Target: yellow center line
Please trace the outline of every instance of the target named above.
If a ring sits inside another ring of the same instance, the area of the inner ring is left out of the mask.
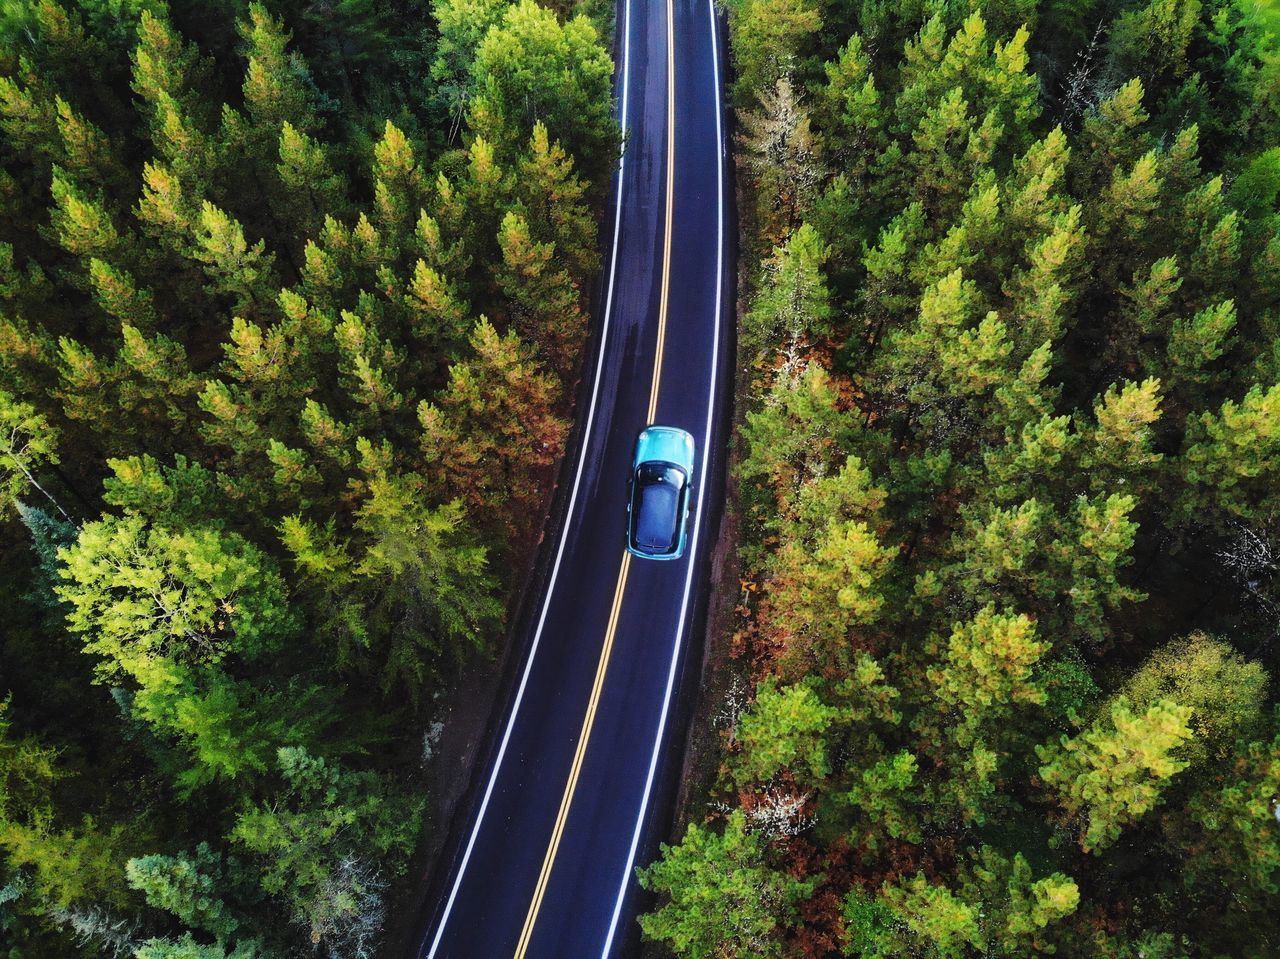
[[[624,552],[604,640],[592,690],[566,785],[533,896],[513,958],[525,958],[573,800],[599,703],[616,633],[631,557],[630,553]],[[656,351],[646,424],[654,422],[659,393],[668,308],[673,224],[675,113],[674,15],[673,0],[666,0],[667,29],[667,161],[665,227],[663,261]]]
[[[666,213],[663,262],[659,310],[657,344],[646,423],[653,423],[655,419],[660,385],[668,307],[673,226],[675,118],[675,79],[673,31],[673,0],[667,0],[668,29],[667,34],[667,116]]]
[[[586,714],[578,740],[566,790],[563,795],[549,844],[515,953],[516,959],[521,959],[525,956],[558,849],[584,759],[610,658],[629,570],[631,554],[624,552],[602,650]]]

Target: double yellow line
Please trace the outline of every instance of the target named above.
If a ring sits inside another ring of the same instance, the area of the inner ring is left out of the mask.
[[[549,845],[515,953],[515,957],[523,957],[528,947],[571,805],[594,721],[613,644],[631,558],[630,553],[624,553],[608,623],[604,645],[598,665],[592,690],[565,791],[563,795]]]
[[[631,561],[630,553],[624,552],[592,690],[567,781],[549,843],[513,959],[525,959],[574,797],[599,704],[614,642]],[[669,299],[674,187],[675,100],[674,31],[673,0],[667,0],[667,159],[665,229],[657,340],[646,423],[654,422],[659,393]]]
[[[647,417],[647,423],[653,423],[655,419],[660,385],[668,306],[672,241],[675,158],[674,150],[675,136],[675,89],[673,0],[667,0],[667,141],[665,230],[657,341]]]

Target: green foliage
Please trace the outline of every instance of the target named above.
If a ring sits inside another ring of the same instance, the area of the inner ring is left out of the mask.
[[[524,141],[536,122],[544,123],[551,139],[560,141],[578,160],[584,173],[594,181],[611,167],[620,138],[612,108],[612,61],[600,42],[596,27],[582,14],[561,24],[553,12],[530,0],[516,0],[475,46],[472,80],[475,92],[470,107],[470,122],[477,135],[508,149]]]
[[[981,610],[971,622],[956,624],[947,642],[942,666],[925,673],[943,710],[949,733],[961,746],[968,746],[1011,716],[1013,707],[1019,704],[1039,705],[1044,702],[1044,692],[1032,678],[1033,668],[1051,645],[1036,638],[1034,624],[1026,615],[1000,614],[989,604]]]
[[[240,942],[230,952],[222,943],[206,944],[199,944],[190,933],[186,933],[178,940],[151,939],[141,944],[134,954],[137,959],[258,959],[263,955],[253,942]]]
[[[747,830],[742,812],[732,813],[720,835],[692,824],[679,846],[663,847],[664,859],[639,872],[642,887],[664,896],[664,906],[640,919],[645,937],[666,943],[676,952],[691,959],[711,959],[724,955],[782,956],[782,948],[775,935],[779,922],[785,922],[793,913],[798,902],[812,891],[813,882],[802,882],[768,867],[760,838]]]
[[[462,507],[456,500],[435,509],[424,507],[416,490],[417,478],[388,474],[371,448],[366,446],[361,451],[366,465],[370,496],[357,517],[356,525],[368,544],[353,572],[370,583],[375,598],[371,604],[376,631],[390,640],[383,671],[384,685],[406,684],[412,696],[429,675],[427,654],[445,651],[460,657],[470,647],[481,648],[490,628],[501,612],[487,568],[486,551],[464,529]]]
[[[1266,390],[1256,384],[1246,393],[1241,403],[1227,398],[1219,413],[1206,412],[1192,422],[1183,458],[1186,480],[1195,488],[1198,500],[1228,515],[1249,519],[1268,514],[1272,509],[1275,484],[1270,481],[1280,464],[1280,385]]]
[[[1280,890],[1280,843],[1275,824],[1275,789],[1280,777],[1280,737],[1238,744],[1231,770],[1220,782],[1212,784],[1193,799],[1189,807],[1191,826],[1184,835],[1188,848],[1195,856],[1193,876],[1205,882],[1224,881],[1227,876],[1238,877],[1244,897],[1255,909],[1266,908],[1265,903]]]
[[[18,514],[31,535],[31,545],[36,557],[36,565],[32,572],[32,588],[25,598],[49,611],[61,611],[60,602],[55,590],[61,579],[58,562],[58,551],[74,543],[78,531],[72,524],[39,508],[18,503]]]
[[[744,288],[739,361],[745,371],[734,508],[741,590],[725,647],[751,683],[719,708],[732,725],[708,803],[771,829],[770,863],[779,874],[821,884],[780,933],[795,956],[1267,956],[1280,938],[1274,913],[1273,719],[1267,714],[1275,616],[1276,325],[1279,297],[1276,34],[1258,13],[1235,3],[1165,0],[974,5],[874,0],[834,6],[744,1],[728,4],[736,83]]]
[[[271,803],[248,808],[239,815],[231,837],[260,863],[262,889],[284,897],[295,921],[310,929],[313,943],[342,941],[367,918],[365,913],[380,910],[380,896],[384,882],[370,862],[402,863],[413,845],[421,801],[399,795],[373,773],[347,773],[300,748],[281,748],[277,759],[283,784]]]
[[[777,81],[789,75],[807,44],[806,40],[821,28],[820,9],[804,0],[742,0],[729,5],[734,31],[734,53],[738,67],[737,100],[745,107],[757,91],[773,89]]]
[[[883,894],[888,905],[906,926],[912,938],[921,944],[911,951],[916,954],[941,959],[963,956],[969,947],[978,947],[981,942],[978,909],[957,897],[945,887],[929,884],[923,875],[918,874],[902,884],[886,887]]]
[[[830,771],[824,737],[840,711],[822,703],[810,682],[780,689],[770,680],[757,687],[756,700],[751,709],[740,717],[734,738],[742,747],[741,762],[735,764],[735,781],[766,783],[781,770],[789,770],[801,784],[826,778]]]
[[[32,489],[43,492],[56,504],[35,477],[48,465],[58,464],[57,434],[33,406],[18,399],[10,393],[0,390],[0,454],[3,458],[3,484],[0,488],[0,518],[15,511],[20,496]]]
[[[84,525],[75,545],[61,553],[66,583],[57,592],[70,606],[68,626],[86,637],[85,650],[102,657],[97,669],[103,680],[127,673],[144,685],[172,677],[168,666],[193,667],[216,664],[229,654],[251,659],[289,640],[298,628],[278,573],[261,552],[237,535],[195,528],[180,532],[151,526],[137,516],[105,519]]]
[[[226,905],[217,895],[222,876],[222,859],[202,842],[193,853],[174,856],[155,854],[130,860],[126,865],[126,879],[131,887],[143,893],[149,906],[170,912],[188,926],[204,930],[222,939],[234,932],[239,923],[227,911]]]
[[[880,760],[862,771],[843,800],[847,804],[858,811],[866,822],[855,834],[855,839],[874,850],[881,844],[883,836],[915,842],[921,840],[920,817],[916,804],[919,764],[915,755],[904,750]]]
[[[1038,773],[1045,786],[1053,791],[1067,822],[1079,822],[1079,843],[1085,852],[1096,852],[1115,842],[1127,824],[1133,823],[1158,804],[1169,780],[1187,767],[1187,761],[1179,758],[1180,748],[1192,735],[1188,723],[1194,710],[1162,698],[1137,714],[1122,697],[1077,737],[1063,736],[1058,743],[1036,748],[1042,764]]]
[[[553,464],[552,452],[563,445],[568,426],[556,413],[560,398],[558,380],[547,374],[514,330],[502,337],[487,319],[481,318],[469,339],[474,358],[452,365],[449,385],[434,405],[424,401],[417,410],[423,429],[421,441],[424,455],[438,472],[441,488],[466,500],[476,516],[510,503],[517,511],[504,522],[509,533],[531,533],[529,521],[537,516],[542,503],[539,486],[540,474]]]
[[[802,224],[783,246],[775,248],[773,256],[767,263],[768,279],[744,320],[744,335],[753,354],[762,354],[774,344],[784,344],[820,337],[828,333],[831,309],[822,267],[827,257],[827,250],[817,232],[807,224]]]
[[[1187,744],[1186,755],[1194,761],[1224,758],[1237,741],[1251,739],[1260,731],[1264,718],[1263,706],[1267,696],[1268,676],[1259,663],[1247,660],[1224,641],[1198,633],[1158,649],[1125,681],[1122,693],[1135,709],[1144,709],[1163,699],[1175,702],[1192,710],[1190,726],[1194,736]]]
[[[510,598],[531,558],[565,441],[599,259],[596,206],[619,152],[606,10],[599,8],[416,0],[243,3],[146,0],[22,0],[0,7],[0,526],[0,589],[14,604],[0,639],[0,700],[13,695],[12,741],[46,749],[55,770],[0,806],[1,888],[0,953],[32,958],[87,953],[250,959],[320,950],[331,956],[371,955],[380,946],[387,890],[419,835],[419,807],[404,796],[430,794],[430,772],[413,761],[444,689],[491,657]],[[409,768],[418,782],[401,788],[386,771]],[[302,754],[280,771],[281,748]]]

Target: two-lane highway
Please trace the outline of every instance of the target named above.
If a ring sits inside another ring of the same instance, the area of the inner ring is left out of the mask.
[[[707,575],[706,557],[720,490],[711,488],[722,467],[729,372],[728,194],[722,100],[722,38],[712,0],[622,0],[618,25],[618,100],[626,144],[615,184],[611,247],[579,458],[565,467],[571,490],[545,593],[538,602],[529,650],[489,759],[475,787],[475,800],[417,954],[433,959],[584,959],[625,954],[636,943],[634,866],[653,850],[661,796],[678,772],[680,735],[671,720]],[[653,422],[687,429],[698,443],[689,547],[679,562],[631,558],[624,550],[627,481],[635,437]]]

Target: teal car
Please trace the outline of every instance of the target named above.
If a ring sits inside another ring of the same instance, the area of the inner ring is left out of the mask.
[[[650,426],[641,432],[636,443],[631,473],[628,508],[627,549],[632,555],[646,559],[677,560],[684,552],[687,537],[686,522],[689,514],[695,451],[694,439],[685,431],[674,427]]]

